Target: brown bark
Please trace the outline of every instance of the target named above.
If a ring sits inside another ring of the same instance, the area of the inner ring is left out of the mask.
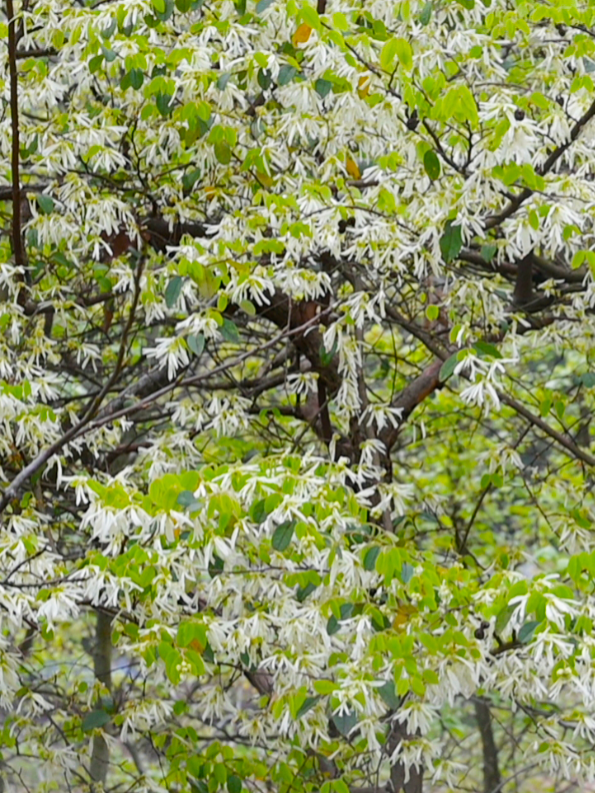
[[[483,762],[484,786],[483,790],[486,792],[494,792],[499,791],[502,781],[501,775],[498,762],[498,750],[494,738],[491,713],[488,703],[485,698],[477,697],[474,700],[476,718],[482,742]]]
[[[407,770],[407,768],[401,761],[397,761],[391,768],[390,776],[391,784],[391,790],[394,792],[416,792],[420,794],[423,792],[423,768],[411,767]],[[388,750],[391,755],[398,746],[400,742],[409,740],[413,738],[404,725],[398,722],[394,722],[391,731],[388,742]]]
[[[112,686],[111,672],[112,658],[111,625],[111,617],[103,611],[97,610],[95,644],[93,651],[94,671],[96,679],[111,692]],[[108,745],[103,736],[95,735],[92,740],[93,744],[90,768],[90,777],[94,784],[99,783],[104,789],[108,771],[110,754]]]

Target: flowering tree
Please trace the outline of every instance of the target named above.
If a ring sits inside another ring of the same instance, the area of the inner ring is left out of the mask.
[[[323,791],[522,790],[595,777],[594,550],[590,418],[593,407],[595,140],[595,7],[585,0],[510,3],[505,0],[318,0],[317,7],[301,0],[6,0],[0,32],[5,45],[0,293],[0,623],[1,777],[10,790]]]

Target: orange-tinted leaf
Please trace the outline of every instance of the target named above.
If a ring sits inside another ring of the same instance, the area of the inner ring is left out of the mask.
[[[393,622],[393,627],[398,628],[408,623],[408,622],[411,617],[417,610],[413,605],[407,604],[400,604],[397,609]]]
[[[348,173],[353,179],[357,180],[361,178],[361,172],[358,165],[354,159],[350,155],[346,155],[346,168]]]
[[[301,43],[306,43],[309,39],[313,28],[305,23],[302,23],[296,30],[292,37],[292,41],[295,47],[296,46]]]
[[[357,92],[359,97],[363,99],[369,95],[371,82],[370,75],[366,74],[359,77]]]

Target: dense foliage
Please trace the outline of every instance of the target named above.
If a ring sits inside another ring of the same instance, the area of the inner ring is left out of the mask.
[[[317,6],[297,0],[14,0],[6,0],[0,34],[4,47],[0,243],[0,640],[1,774],[4,790],[248,791],[554,790],[595,778],[594,503],[590,419],[594,407],[595,205],[595,3],[591,0],[318,0]]]

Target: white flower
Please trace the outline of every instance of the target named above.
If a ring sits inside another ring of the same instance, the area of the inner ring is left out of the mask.
[[[395,428],[398,427],[403,412],[403,408],[392,407],[388,404],[376,403],[370,403],[360,418],[361,423],[371,426],[376,423],[378,431],[382,431],[385,427],[389,425]]]
[[[394,719],[402,724],[406,725],[408,733],[414,734],[420,731],[422,735],[428,733],[434,722],[437,714],[436,709],[422,702],[416,701],[401,707],[395,714]]]
[[[184,340],[180,337],[169,337],[165,338],[157,338],[157,343],[155,347],[145,349],[145,353],[148,358],[156,358],[162,368],[167,364],[168,372],[168,377],[170,380],[174,378],[178,369],[187,366],[190,360],[187,348]]]

